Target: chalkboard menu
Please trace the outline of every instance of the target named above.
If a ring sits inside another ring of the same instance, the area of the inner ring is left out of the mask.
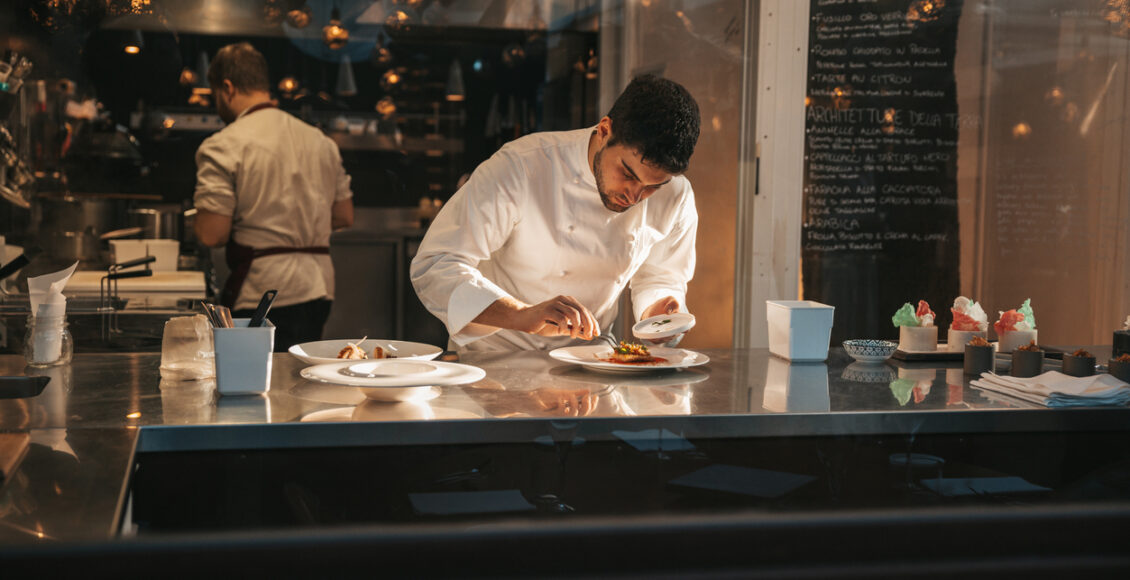
[[[950,320],[948,309],[959,290],[959,247],[957,213],[957,137],[962,122],[957,107],[954,59],[962,0],[812,0],[810,15],[802,241],[803,297],[837,306],[832,339],[892,337],[898,335],[889,318],[902,303],[925,299],[932,305],[943,328]]]

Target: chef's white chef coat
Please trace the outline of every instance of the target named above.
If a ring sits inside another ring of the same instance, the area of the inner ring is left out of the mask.
[[[545,337],[472,323],[473,319],[499,298],[509,296],[532,305],[560,295],[572,295],[593,313],[604,331],[616,318],[619,294],[630,284],[637,321],[643,309],[667,295],[685,305],[686,287],[694,272],[697,217],[692,189],[686,177],[676,176],[644,201],[620,214],[603,207],[588,160],[588,144],[593,128],[572,131],[536,133],[510,142],[477,168],[468,181],[443,208],[430,227],[411,265],[411,279],[423,304],[445,323],[453,342],[463,350],[551,349],[577,342],[567,337]]]
[[[243,115],[203,142],[196,153],[197,180],[194,198],[195,207],[233,218],[231,235],[237,243],[254,248],[328,246],[332,228],[332,206],[334,202],[351,198],[350,177],[345,173],[337,145],[318,129],[277,108],[268,108]],[[235,309],[254,309],[264,291],[273,288],[280,290],[274,306],[288,306],[322,298],[332,299],[334,294],[333,266],[329,255],[291,253],[260,257],[254,260],[235,304]]]

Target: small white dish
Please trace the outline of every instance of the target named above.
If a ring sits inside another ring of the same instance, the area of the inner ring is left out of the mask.
[[[368,338],[359,345],[369,355],[376,346],[380,346],[388,354],[397,359],[424,360],[433,360],[441,354],[444,350],[436,346],[420,343],[394,340],[374,339]],[[312,365],[337,363],[348,360],[337,358],[337,354],[350,343],[356,344],[355,340],[337,339],[339,340],[326,340],[297,344],[292,346],[288,349],[289,353],[302,361]],[[385,360],[383,359],[359,359],[363,360]],[[358,358],[352,361],[357,362]]]
[[[481,368],[458,363],[435,361],[425,363],[419,367],[406,367],[404,362],[394,359],[383,359],[363,363],[348,361],[312,366],[301,370],[300,375],[308,380],[341,385],[372,388],[393,388],[460,385],[475,382],[484,378],[486,374]]]
[[[612,356],[612,347],[605,345],[586,345],[560,348],[550,351],[549,356],[562,362],[580,365],[587,369],[607,372],[630,373],[653,372],[663,370],[677,370],[706,364],[710,360],[706,355],[685,349],[658,347],[649,347],[649,351],[652,356],[665,359],[661,362],[643,363],[620,363],[603,360]]]
[[[632,328],[632,332],[635,337],[648,340],[658,340],[678,335],[686,332],[695,326],[696,322],[694,315],[688,313],[676,312],[647,318],[636,323]]]

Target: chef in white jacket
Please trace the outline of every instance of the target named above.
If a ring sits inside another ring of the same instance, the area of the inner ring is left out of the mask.
[[[699,135],[700,118],[697,104],[685,88],[672,81],[649,75],[634,79],[595,127],[572,131],[535,133],[509,143],[479,166],[433,221],[411,265],[411,279],[423,304],[445,323],[454,344],[460,350],[550,349],[598,336],[616,318],[618,296],[629,285],[637,319],[684,310],[687,283],[694,273],[697,217],[691,185],[683,175]]]

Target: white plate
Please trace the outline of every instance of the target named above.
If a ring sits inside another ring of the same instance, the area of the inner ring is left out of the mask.
[[[375,339],[367,339],[359,346],[369,355],[376,346],[380,346],[389,354],[394,356],[398,359],[431,360],[442,354],[443,350],[438,347],[421,343],[391,340]],[[313,365],[345,362],[347,359],[338,359],[337,354],[354,340],[341,340],[327,340],[297,344],[289,348],[290,354],[307,363]]]
[[[591,370],[634,373],[681,369],[706,364],[710,359],[703,354],[683,349],[659,347],[649,347],[650,355],[657,357],[664,358],[667,362],[657,363],[629,364],[606,362],[598,359],[611,357],[612,347],[605,345],[586,345],[554,349],[549,354],[553,359],[568,363],[577,364]]]
[[[459,385],[478,381],[485,377],[486,372],[477,367],[456,363],[437,361],[406,361],[395,359],[383,359],[370,361],[346,361],[307,367],[300,372],[302,377],[310,380],[341,385],[372,388],[392,388]]]
[[[675,312],[677,313],[656,316],[645,319],[635,324],[632,329],[633,335],[640,339],[655,340],[671,337],[686,332],[695,326],[696,322],[694,315],[687,313]]]

